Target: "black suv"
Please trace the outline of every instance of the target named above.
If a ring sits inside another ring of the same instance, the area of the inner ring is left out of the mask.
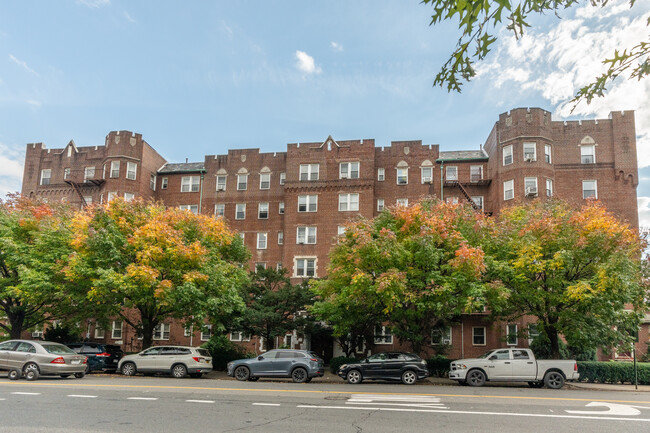
[[[429,376],[429,372],[427,367],[427,363],[418,356],[412,353],[392,352],[377,353],[357,363],[345,364],[340,367],[337,374],[351,384],[356,384],[360,383],[364,380],[391,380],[400,381],[407,385],[412,385],[419,379],[423,379]]]
[[[120,346],[91,342],[79,342],[75,343],[65,344],[76,353],[87,356],[88,360],[87,361],[86,373],[93,371],[100,371],[115,372],[117,368],[119,360],[123,355],[123,352]]]

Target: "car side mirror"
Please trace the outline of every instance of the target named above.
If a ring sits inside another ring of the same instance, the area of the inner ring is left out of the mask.
[[[257,360],[258,359],[259,360],[263,360],[264,358],[262,355],[258,356]]]

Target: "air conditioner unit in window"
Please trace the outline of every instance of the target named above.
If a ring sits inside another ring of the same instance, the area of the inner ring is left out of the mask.
[[[298,239],[297,244],[305,244],[305,241],[303,240],[299,240]]]
[[[442,344],[445,345],[449,345],[451,344],[451,340],[446,338],[443,338],[442,340]]]
[[[42,338],[43,336],[43,332],[41,331],[36,331],[31,333],[32,338]]]
[[[218,185],[217,187],[217,191],[225,191],[225,186],[223,185]]]
[[[525,190],[525,195],[528,196],[537,196],[537,188],[533,187],[527,187]]]
[[[537,159],[534,156],[530,155],[526,156],[525,156],[524,160],[527,162],[533,162]]]
[[[348,177],[348,175],[346,174],[341,174],[340,177],[342,179],[347,179]]]
[[[422,182],[426,184],[431,184],[432,182],[432,178],[430,177],[423,177]]]

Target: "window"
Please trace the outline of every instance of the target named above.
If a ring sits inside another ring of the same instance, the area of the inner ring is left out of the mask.
[[[448,181],[457,181],[458,179],[458,171],[456,166],[447,166],[446,169],[445,179]]]
[[[339,178],[342,179],[359,179],[359,162],[343,162],[345,163],[340,163]]]
[[[544,145],[545,157],[545,162],[551,164],[552,162],[551,149],[551,145],[547,144]]]
[[[337,229],[337,234],[338,236],[342,236],[345,235],[346,230],[345,227],[346,226],[338,226]]]
[[[532,142],[524,142],[523,145],[523,153],[524,161],[536,161],[536,143]]]
[[[285,212],[285,206],[284,202],[279,202],[279,206],[278,210],[279,214],[284,214]]]
[[[397,184],[400,185],[404,185],[408,184],[408,168],[397,168],[396,173],[397,171]]]
[[[236,210],[235,219],[238,220],[244,220],[246,216],[246,204],[244,203],[239,203],[237,204],[236,205]]]
[[[423,184],[427,183],[431,183],[433,179],[433,168],[431,167],[422,167],[421,170],[421,183]]]
[[[112,161],[110,167],[110,178],[117,178],[119,177],[120,165],[120,161]]]
[[[396,200],[396,204],[399,206],[402,206],[407,207],[408,205],[408,198],[400,198]]]
[[[135,194],[131,193],[124,193],[124,198],[127,202],[131,201],[135,198]]]
[[[212,329],[212,325],[205,325],[201,332],[201,341],[207,341],[211,338],[212,332],[211,334]]]
[[[127,162],[127,167],[126,178],[130,180],[136,180],[136,178],[137,164],[132,162]]]
[[[529,353],[524,350],[514,350],[512,351],[513,359],[530,359],[528,354]]]
[[[582,180],[583,199],[592,198],[597,198],[597,181],[595,180]]]
[[[258,219],[268,219],[269,211],[269,204],[270,203],[267,202],[263,203],[259,203],[258,206]]]
[[[94,338],[99,339],[104,339],[105,337],[105,331],[101,325],[97,324],[96,323],[94,334]]]
[[[504,200],[509,200],[514,198],[514,180],[508,180],[503,183],[504,193]]]
[[[513,163],[513,149],[512,145],[508,145],[503,147],[503,164],[504,166],[509,165]]]
[[[266,268],[266,263],[264,262],[256,262],[254,267],[256,272],[267,269]]]
[[[156,186],[156,176],[155,174],[151,174],[150,177],[150,189],[154,190],[155,192]]]
[[[248,174],[238,174],[237,177],[237,190],[247,190],[247,184]]]
[[[526,177],[524,179],[525,195],[528,196],[537,196],[538,192],[537,187],[537,178],[535,177]]]
[[[391,331],[389,327],[379,325],[375,327],[374,338],[374,344],[392,344],[393,340],[393,335],[392,337]]]
[[[432,330],[432,334],[431,339],[432,345],[451,345],[452,339],[452,327],[442,326],[441,327],[437,327]]]
[[[482,346],[486,345],[486,328],[484,327],[473,327],[472,330],[472,344],[476,346]]]
[[[279,181],[280,185],[284,185],[286,181],[286,172],[281,172],[279,176]]]
[[[93,179],[95,176],[95,167],[85,167],[84,170],[84,182],[86,182],[90,179]]]
[[[280,262],[279,261],[276,265],[276,271],[279,271],[283,269],[282,263]]]
[[[112,334],[112,339],[118,340],[122,338],[122,332],[123,322],[121,321],[113,321],[112,324],[112,331],[111,336]]]
[[[102,169],[102,179],[106,179],[106,165],[104,162]]]
[[[535,323],[528,325],[528,341],[529,345],[540,335],[538,327],[539,326]]]
[[[548,197],[552,197],[553,195],[553,180],[551,179],[546,179],[546,194]]]
[[[516,346],[517,344],[517,325],[515,324],[508,324],[507,327],[506,332],[507,330],[506,341],[507,345],[512,346]]]
[[[237,342],[246,341],[250,341],[250,335],[246,334],[241,331],[232,331],[230,334],[230,340],[233,341],[239,341]]]
[[[278,232],[278,240],[277,238],[278,245],[283,245],[284,241],[284,237],[283,232]]]
[[[300,164],[300,181],[315,181],[319,179],[319,164]]]
[[[295,258],[295,277],[316,277],[315,268],[316,259],[314,258]]]
[[[377,171],[377,180],[380,181],[384,181],[385,179],[385,169],[383,168],[378,168]]]
[[[296,244],[316,244],[316,239],[317,227],[297,227],[297,233]]]
[[[63,178],[64,180],[68,180],[70,177],[70,168],[64,168],[64,173]]]
[[[215,204],[215,216],[219,216],[224,217],[225,215],[225,204]]]
[[[448,204],[452,204],[457,205],[459,203],[458,198],[459,197],[453,196],[452,197],[448,197],[447,196],[446,201]]]
[[[117,195],[117,192],[108,192],[107,195],[107,202],[111,202]]]
[[[260,176],[260,190],[265,190],[270,189],[271,175],[270,173],[261,173]]]
[[[257,249],[258,249],[262,250],[267,248],[267,233],[265,232],[263,233],[257,233]]]
[[[484,166],[481,165],[477,166],[470,166],[470,181],[473,182],[477,182],[483,179],[483,167]]]
[[[200,176],[183,176],[181,179],[181,192],[198,192],[200,187]]]
[[[153,339],[156,340],[169,340],[170,334],[170,324],[160,323],[154,328],[153,335]]]
[[[40,185],[46,185],[50,184],[51,176],[51,169],[43,169],[42,171],[41,169],[41,174]]]
[[[186,324],[184,327],[184,337],[189,337],[192,335],[193,331],[193,327],[191,324],[189,325]]]
[[[168,179],[167,177],[163,177],[161,181],[161,189],[167,189],[168,185]]]
[[[217,178],[216,190],[219,191],[224,191],[226,190],[226,186],[227,176],[225,175],[218,175]]]
[[[239,235],[242,241],[246,240],[245,239],[245,234],[244,232],[240,232]]]
[[[484,203],[483,196],[472,196],[471,199],[478,208],[482,211],[484,210]]]
[[[298,198],[298,212],[317,212],[318,195],[299,195]]]
[[[359,211],[359,193],[351,193],[349,194],[339,194],[339,211]]]
[[[595,145],[582,145],[580,146],[581,154],[581,163],[584,164],[594,164],[595,162]]]
[[[91,205],[93,201],[93,200],[92,196],[84,196],[83,198],[87,205]]]
[[[190,211],[194,214],[198,214],[198,205],[181,205],[180,204],[179,209],[183,210]]]
[[[377,199],[377,210],[378,212],[382,212],[384,209],[384,199]]]

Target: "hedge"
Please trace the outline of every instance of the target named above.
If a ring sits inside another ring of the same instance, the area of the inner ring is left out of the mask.
[[[212,362],[214,370],[226,370],[228,362],[239,359],[248,358],[255,356],[255,353],[247,353],[243,348],[232,342],[225,336],[217,334],[212,336],[209,341],[201,346],[209,351],[212,357]]]
[[[578,371],[580,374],[579,381],[592,383],[596,382],[601,383],[634,383],[634,364],[631,362],[624,362],[608,361],[604,362],[590,361],[578,361]],[[650,363],[637,363],[638,379],[638,383],[644,385],[650,384]]]
[[[341,365],[346,364],[359,362],[359,359],[355,358],[350,358],[343,356],[338,356],[340,357],[335,357],[330,360],[329,367],[331,372],[335,374],[336,374]]]
[[[431,376],[442,377],[447,377],[448,373],[450,370],[450,365],[453,360],[443,356],[438,355],[433,357],[426,360],[429,371]]]

